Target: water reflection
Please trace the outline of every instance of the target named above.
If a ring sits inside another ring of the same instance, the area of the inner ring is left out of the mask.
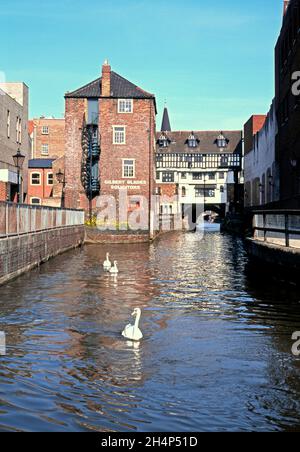
[[[167,234],[152,245],[116,246],[89,246],[58,257],[36,270],[1,288],[0,303],[0,328],[7,334],[8,354],[0,359],[0,430],[8,430],[109,431],[113,430],[172,431],[205,430],[297,430],[300,422],[300,360],[291,355],[291,334],[300,328],[300,292],[294,287],[258,282],[248,270],[247,258],[242,241],[213,232],[202,239],[200,234]],[[128,342],[120,335],[131,313],[137,307],[143,309],[142,328],[145,338],[139,343]],[[116,277],[103,272],[102,265],[107,251],[119,261],[120,273]]]

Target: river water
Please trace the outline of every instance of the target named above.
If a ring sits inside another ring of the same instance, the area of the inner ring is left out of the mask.
[[[265,283],[249,274],[247,257],[241,240],[217,233],[206,234],[203,240],[200,234],[174,234],[164,236],[151,245],[133,245],[89,246],[59,256],[39,268],[0,288],[0,330],[5,331],[7,339],[7,355],[0,358],[0,431],[7,431],[240,431],[300,431],[300,360],[292,355],[292,333],[300,330],[300,293],[295,287],[279,282]],[[123,340],[120,332],[131,319],[130,315],[135,306],[143,309],[141,328],[146,338],[138,345]],[[102,264],[107,250],[119,260],[120,274],[116,278],[103,273]]]

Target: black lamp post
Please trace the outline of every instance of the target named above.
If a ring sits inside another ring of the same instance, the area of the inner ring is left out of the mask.
[[[17,190],[17,202],[19,205],[20,201],[20,173],[23,167],[24,162],[26,157],[23,155],[21,153],[20,149],[18,149],[17,154],[13,156],[14,163],[17,168],[17,175],[18,179]]]
[[[56,178],[59,184],[63,184],[62,191],[62,196],[61,207],[64,208],[64,188],[65,180],[64,173],[63,173],[60,168],[57,174],[56,173]]]

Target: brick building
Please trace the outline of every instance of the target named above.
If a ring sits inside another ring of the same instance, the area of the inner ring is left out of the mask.
[[[276,97],[276,109],[278,125],[278,133],[276,147],[276,151],[280,172],[280,201],[281,207],[288,208],[300,208],[300,101],[300,95],[293,93],[292,87],[295,82],[293,79],[295,73],[300,72],[300,0],[284,1],[284,15],[282,27],[276,46],[275,55]]]
[[[28,87],[23,83],[0,83],[0,200],[5,201],[17,201],[17,190],[18,184],[17,169],[14,165],[13,157],[20,148],[21,153],[26,156],[23,169],[20,175],[21,200],[25,200],[27,191],[27,158],[30,151],[30,147],[28,131]]]
[[[29,121],[29,129],[32,143],[31,154],[31,159],[56,159],[64,156],[65,142],[65,119],[48,118],[42,117],[40,118]]]
[[[147,212],[147,229],[150,225],[150,214],[145,204],[145,200],[151,205],[151,196],[154,192],[154,166],[156,105],[155,96],[143,90],[111,70],[110,66],[107,62],[103,65],[101,77],[74,92],[70,92],[65,95],[66,109],[65,113],[66,125],[65,171],[65,203],[66,207],[89,209],[91,199],[94,211],[99,203],[99,195],[113,196],[116,200],[117,206],[126,204],[126,213],[138,208]],[[115,222],[120,223],[123,219],[118,216]]]
[[[50,206],[54,204],[51,201],[53,200],[54,175],[52,167],[54,159],[34,159],[28,161],[28,203],[34,205],[46,205]]]

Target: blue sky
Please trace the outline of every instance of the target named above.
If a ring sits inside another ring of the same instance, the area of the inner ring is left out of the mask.
[[[25,81],[30,87],[30,116],[62,116],[64,111],[64,93],[77,88],[98,77],[103,60],[108,58],[114,70],[146,90],[156,94],[159,111],[158,122],[159,127],[165,99],[168,105],[173,129],[191,130],[196,129],[239,129],[251,114],[267,112],[274,95],[274,48],[282,20],[283,0],[253,0],[249,2],[238,0],[171,0],[85,0],[50,0],[41,2],[36,0],[1,0],[0,19],[1,60],[0,67],[9,81]]]

